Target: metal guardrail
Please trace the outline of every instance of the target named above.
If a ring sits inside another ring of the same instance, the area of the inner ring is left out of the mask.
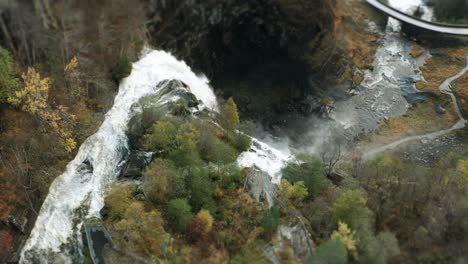
[[[452,25],[433,22],[423,20],[413,16],[411,16],[401,11],[387,5],[377,0],[366,0],[367,3],[383,12],[392,17],[403,22],[428,30],[440,33],[447,34],[464,36],[468,36],[468,26],[462,25]]]

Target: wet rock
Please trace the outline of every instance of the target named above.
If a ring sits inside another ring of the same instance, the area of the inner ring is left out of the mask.
[[[12,215],[9,215],[5,221],[5,223],[8,227],[9,226],[22,233],[24,233],[25,229],[25,227],[28,221],[27,218],[23,217],[22,219],[18,219],[18,218]]]
[[[136,151],[136,152],[131,154],[126,166],[124,170],[123,171],[122,176],[126,178],[137,178],[141,177],[144,169],[148,166],[151,161],[153,156],[153,152]]]
[[[295,256],[298,260],[306,261],[310,255],[311,256],[315,248],[315,244],[312,239],[310,233],[304,228],[300,225],[290,226],[284,225],[279,226],[279,233],[281,238],[289,241],[294,250]]]
[[[249,172],[247,176],[246,183],[250,192],[254,199],[258,202],[266,201],[271,208],[274,204],[274,201],[276,198],[275,188],[268,173],[265,172],[256,167],[251,167],[253,168],[249,168]]]

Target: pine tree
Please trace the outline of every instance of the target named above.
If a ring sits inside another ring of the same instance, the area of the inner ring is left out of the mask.
[[[222,119],[221,123],[224,128],[225,128],[227,132],[232,133],[238,128],[240,121],[238,110],[237,106],[232,97],[230,97],[226,103],[223,110],[222,115]]]

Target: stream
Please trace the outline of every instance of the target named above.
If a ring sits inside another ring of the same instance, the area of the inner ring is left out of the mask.
[[[466,54],[466,64],[465,68],[461,70],[458,74],[447,79],[439,86],[439,91],[444,94],[450,96],[459,119],[453,126],[447,129],[441,130],[434,132],[421,135],[414,136],[410,136],[380,147],[371,150],[367,152],[363,155],[363,159],[367,160],[385,151],[395,148],[404,143],[416,140],[432,140],[441,136],[446,135],[456,130],[462,129],[466,127],[468,122],[463,116],[460,106],[451,88],[453,83],[454,82],[468,72],[468,54]]]

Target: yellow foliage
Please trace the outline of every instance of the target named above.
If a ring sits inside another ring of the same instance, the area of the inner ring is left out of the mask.
[[[205,231],[207,233],[211,231],[213,225],[214,219],[211,215],[209,211],[204,209],[201,209],[198,213],[196,217],[200,219],[206,224],[205,227],[206,228]]]
[[[331,239],[334,240],[336,239],[341,241],[345,246],[349,253],[353,255],[354,257],[357,254],[356,241],[354,237],[355,232],[351,231],[347,224],[340,221],[339,224],[338,230],[333,232]]]
[[[64,71],[69,74],[76,74],[77,72],[78,64],[79,66],[78,60],[76,56],[74,56],[66,66],[65,65]]]
[[[26,73],[21,74],[24,81],[24,88],[16,93],[14,97],[10,99],[10,103],[17,105],[21,105],[21,109],[32,114],[51,127],[54,132],[61,138],[60,142],[66,151],[69,153],[76,148],[76,143],[72,136],[70,131],[74,124],[75,116],[68,113],[67,109],[63,106],[59,106],[54,110],[48,103],[49,96],[50,78],[44,78],[42,79],[40,75],[33,67],[29,67]]]
[[[299,181],[297,182],[293,185],[289,183],[286,179],[282,179],[281,182],[281,189],[286,198],[293,201],[294,202],[302,202],[308,195],[308,191],[305,185],[304,181]]]

